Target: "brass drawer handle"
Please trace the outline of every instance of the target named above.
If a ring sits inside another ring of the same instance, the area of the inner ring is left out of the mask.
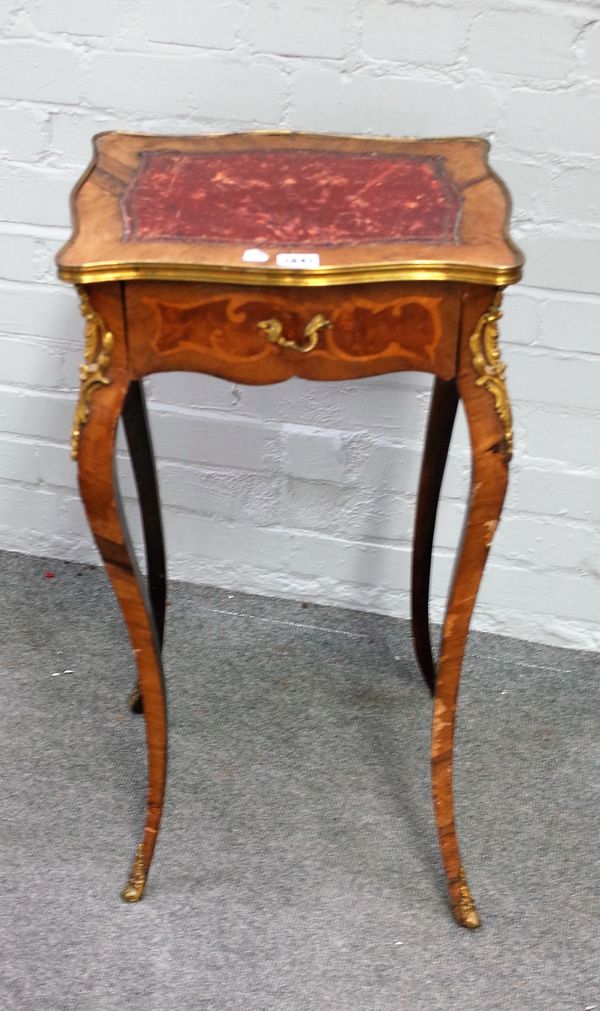
[[[303,353],[311,352],[316,346],[318,342],[320,331],[330,326],[330,322],[320,313],[312,318],[306,325],[304,332],[306,342],[301,344],[292,339],[286,339],[283,335],[283,324],[276,318],[260,321],[257,325],[259,330],[263,331],[267,340],[276,345]]]

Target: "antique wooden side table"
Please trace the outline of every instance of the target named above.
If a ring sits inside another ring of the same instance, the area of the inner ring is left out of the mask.
[[[134,902],[142,897],[160,825],[166,777],[167,725],[161,651],[164,624],[166,579],[157,482],[141,382],[148,374],[171,370],[200,371],[240,383],[269,384],[295,376],[316,380],[345,380],[401,370],[420,370],[435,376],[417,504],[413,551],[412,626],[417,659],[433,696],[432,769],[434,809],[453,913],[459,924],[474,928],[480,923],[459,856],[452,799],[452,758],[458,684],[473,606],[504,499],[512,447],[511,414],[498,347],[501,290],[520,278],[522,258],[505,231],[510,205],[506,190],[487,164],[488,143],[477,138],[417,141],[274,133],[187,137],[162,137],[109,133],[96,136],[94,159],[73,194],[74,235],[58,256],[60,277],[77,285],[86,324],[85,355],[72,439],[73,457],[78,460],[80,487],[89,522],[127,624],[138,673],[139,694],[131,708],[143,710],[147,736],[148,792],[145,830],[123,898]],[[430,641],[428,603],[433,534],[441,483],[459,397],[467,415],[472,448],[472,486],[445,619],[439,661],[434,663]],[[116,428],[122,415],[140,496],[148,567],[147,583],[140,578],[122,514],[113,467]]]

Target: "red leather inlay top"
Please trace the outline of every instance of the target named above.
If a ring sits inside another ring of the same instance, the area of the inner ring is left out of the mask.
[[[321,151],[268,151],[197,154],[162,151],[142,153],[140,168],[121,200],[126,239],[139,241],[178,240],[298,247],[415,240],[442,244],[455,242],[462,199],[443,170],[441,159],[423,156],[344,154]]]

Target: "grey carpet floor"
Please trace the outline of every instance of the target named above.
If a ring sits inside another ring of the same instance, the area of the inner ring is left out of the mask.
[[[176,584],[171,587],[165,662],[170,704],[170,769],[165,818],[145,899],[129,907],[118,898],[142,827],[145,784],[143,722],[125,707],[134,672],[121,619],[102,570],[4,552],[0,556],[1,857],[0,862],[0,1011],[172,1011],[460,1010],[575,1011],[599,1007],[600,925],[598,899],[598,656],[474,633],[463,677],[456,765],[457,810],[464,860],[483,921],[480,932],[460,930],[449,915],[431,809],[428,762],[430,701],[415,667],[407,623],[373,615]]]

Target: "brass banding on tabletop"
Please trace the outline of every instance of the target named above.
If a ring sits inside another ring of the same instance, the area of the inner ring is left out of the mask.
[[[135,280],[156,280],[239,284],[256,286],[319,287],[347,284],[366,284],[389,281],[450,281],[501,286],[515,283],[520,280],[522,272],[521,264],[509,267],[491,267],[468,263],[432,260],[426,261],[410,261],[403,263],[376,263],[360,265],[338,265],[294,271],[277,268],[226,266],[221,264],[155,263],[138,261],[90,262],[73,267],[59,264],[59,276],[64,281],[77,284]]]

